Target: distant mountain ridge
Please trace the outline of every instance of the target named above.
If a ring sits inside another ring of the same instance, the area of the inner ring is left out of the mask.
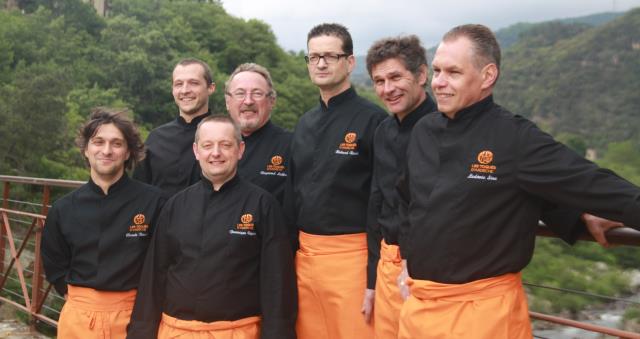
[[[624,13],[604,13],[575,18],[560,19],[541,23],[518,23],[497,31],[496,35],[503,50],[501,76],[494,92],[496,101],[513,112],[530,118],[551,134],[580,139],[587,147],[603,150],[608,143],[630,140],[640,145],[640,7]],[[352,76],[355,83],[370,87],[371,83],[366,70],[364,57],[357,57],[357,68]],[[428,59],[432,60],[435,47],[428,51]]]
[[[523,22],[514,24],[498,30],[495,33],[502,49],[504,50],[514,44],[519,38],[520,34],[540,25],[545,25],[554,22],[569,23],[578,23],[585,24],[589,26],[599,26],[625,14],[625,12],[604,12],[580,17],[559,19],[537,23],[531,23]],[[371,81],[366,68],[366,55],[356,56],[356,66],[352,74],[352,81],[358,85],[367,86],[371,86]],[[431,60],[436,50],[437,46],[431,46],[427,51],[429,61]]]
[[[608,143],[629,140],[640,143],[640,50],[640,7],[605,24],[590,26],[584,23],[556,21],[534,26],[521,34],[519,40],[503,52],[502,74],[495,90],[496,101],[516,113],[529,117],[554,135],[569,134],[578,136],[584,140],[588,147],[604,149]]]

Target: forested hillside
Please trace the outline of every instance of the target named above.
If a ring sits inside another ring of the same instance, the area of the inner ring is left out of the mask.
[[[516,43],[504,51],[502,73],[496,89],[496,97],[499,102],[513,111],[529,117],[556,136],[563,134],[575,143],[581,143],[602,153],[609,143],[629,141],[636,145],[640,144],[640,36],[640,9],[636,9],[604,25],[593,27],[580,23],[570,23],[552,22],[532,27],[522,33]]]
[[[302,55],[289,54],[276,44],[276,39],[268,24],[255,20],[247,21],[228,15],[219,2],[124,0],[113,0],[110,16],[106,18],[98,17],[93,8],[79,0],[31,0],[18,2],[22,7],[21,11],[0,11],[0,167],[0,173],[55,178],[86,178],[86,169],[73,144],[76,129],[92,107],[100,105],[130,108],[137,122],[148,130],[175,117],[177,112],[171,93],[171,71],[177,60],[186,57],[197,57],[210,63],[218,87],[211,104],[215,111],[224,111],[224,83],[231,71],[242,62],[256,62],[270,68],[279,97],[272,119],[290,129],[301,114],[317,102],[317,89],[310,83]]]

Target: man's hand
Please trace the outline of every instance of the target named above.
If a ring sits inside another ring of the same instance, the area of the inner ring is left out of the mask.
[[[400,291],[400,294],[403,300],[405,300],[409,297],[410,291],[409,293],[409,288],[407,285],[407,279],[409,278],[406,259],[402,260],[402,270],[400,274],[397,279],[397,283]]]
[[[375,294],[375,290],[371,289],[366,289],[364,294],[364,298],[361,310],[361,312],[363,315],[366,323],[371,323],[372,316],[374,307]]]
[[[590,233],[597,242],[603,247],[608,248],[610,245],[607,240],[605,234],[610,229],[624,226],[622,223],[598,217],[587,213],[583,213],[581,217],[585,223]]]

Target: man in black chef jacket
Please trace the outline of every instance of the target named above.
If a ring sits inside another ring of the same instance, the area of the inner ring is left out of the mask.
[[[483,25],[462,25],[454,28],[445,34],[435,54],[431,85],[439,112],[425,116],[414,128],[407,152],[407,172],[399,186],[402,198],[409,202],[408,223],[402,223],[400,233],[400,246],[403,257],[407,260],[411,295],[403,305],[400,318],[399,338],[463,337],[468,338],[532,338],[526,298],[519,273],[529,262],[533,253],[536,226],[546,201],[562,206],[567,206],[618,222],[598,225],[619,226],[620,222],[631,227],[640,228],[640,189],[609,171],[601,168],[559,143],[528,120],[513,114],[493,101],[492,92],[500,71],[500,49],[493,33]]]
[[[290,245],[280,205],[272,195],[237,175],[237,165],[243,154],[244,148],[239,127],[227,115],[214,115],[204,119],[199,125],[192,150],[202,169],[202,180],[168,199],[159,217],[158,226],[144,264],[139,290],[128,334],[128,338],[171,338],[183,335],[192,335],[252,338],[295,338],[296,300],[297,294]]]
[[[411,133],[415,125],[422,117],[437,110],[436,104],[425,90],[428,74],[426,52],[416,35],[383,38],[375,42],[368,51],[366,61],[376,94],[391,114],[377,128],[374,140],[374,167],[370,203],[370,215],[374,221],[369,223],[367,232],[369,252],[368,281],[368,289],[375,289],[375,308],[369,291],[365,294],[364,309],[370,313],[373,309],[376,336],[382,338],[397,337],[400,310],[403,303],[402,292],[397,282],[403,266],[398,240],[400,224],[403,217],[399,212],[401,201],[397,193],[396,184],[402,173],[402,165],[406,160],[406,151]],[[545,208],[544,221],[565,240],[572,244],[580,233],[575,226],[580,224],[580,213],[576,210],[551,205]],[[607,222],[589,215],[588,222]]]
[[[158,187],[163,190],[167,198],[198,181],[200,176],[200,170],[191,150],[197,125],[204,118],[209,115],[209,96],[215,92],[216,86],[213,80],[211,70],[205,62],[197,59],[183,59],[175,67],[172,74],[172,93],[180,114],[175,119],[152,130],[145,143],[146,147],[146,156],[143,162],[134,171],[133,178]]]
[[[240,65],[233,71],[225,85],[225,100],[227,110],[232,118],[240,127],[245,147],[244,154],[238,165],[238,172],[240,176],[261,187],[271,193],[282,203],[289,159],[289,148],[292,134],[270,121],[271,113],[276,103],[276,94],[270,73],[265,67],[254,63],[246,63]]]
[[[290,171],[285,198],[285,205],[295,226],[293,233],[299,237],[300,248],[296,254],[296,270],[298,282],[300,311],[297,327],[299,337],[317,339],[373,338],[373,327],[361,314],[366,283],[367,251],[366,235],[367,211],[372,174],[373,154],[373,137],[377,126],[387,116],[381,108],[359,96],[351,85],[349,77],[355,65],[352,40],[347,28],[338,24],[321,24],[311,29],[307,36],[308,54],[306,58],[309,76],[320,92],[318,105],[304,114],[295,127],[291,150]]]
[[[85,338],[124,337],[133,306],[143,261],[157,217],[164,200],[158,188],[129,179],[124,168],[129,169],[144,156],[144,146],[135,125],[124,113],[100,108],[95,110],[80,131],[77,142],[90,167],[90,179],[87,183],[56,201],[47,216],[42,237],[42,258],[47,280],[54,286],[57,292],[66,297],[66,302],[60,314],[58,325],[58,338]]]

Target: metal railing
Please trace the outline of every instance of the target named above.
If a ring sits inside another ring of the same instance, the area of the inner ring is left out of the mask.
[[[0,210],[0,271],[0,288],[6,296],[0,294],[0,301],[23,311],[29,315],[30,324],[38,320],[53,326],[57,326],[57,321],[46,315],[44,311],[49,314],[59,313],[58,309],[45,305],[45,301],[58,299],[60,305],[62,297],[53,295],[49,296],[51,285],[47,283],[44,288],[44,274],[41,261],[40,248],[42,231],[50,203],[51,193],[52,188],[61,188],[72,189],[80,186],[84,182],[74,181],[8,176],[0,176],[0,182],[3,182],[2,206]],[[41,186],[40,202],[36,203],[9,199],[11,192],[12,184],[21,184]],[[16,293],[13,289],[6,288],[10,284],[18,284],[20,293]],[[27,253],[34,253],[29,259]],[[36,211],[25,211],[27,208]]]
[[[61,297],[50,295],[51,285],[43,287],[44,277],[40,255],[41,233],[49,206],[52,188],[64,188],[68,190],[79,187],[85,182],[75,181],[21,177],[0,175],[0,182],[4,182],[2,206],[0,213],[2,224],[0,228],[0,271],[0,290],[14,297],[10,298],[0,295],[0,301],[5,302],[27,313],[32,323],[37,319],[53,326],[57,326],[57,321],[51,317],[44,314],[43,310],[49,313],[59,313],[59,309],[46,304],[44,300],[61,299]],[[629,338],[640,339],[640,334],[591,324],[530,311],[530,318],[622,338]],[[42,187],[42,195],[39,203],[9,200],[11,184],[33,185]],[[640,232],[629,228],[617,228],[607,232],[607,239],[612,244],[636,246],[640,246]],[[25,225],[27,229],[19,246],[16,241],[16,228],[12,228],[12,223]],[[21,293],[9,292],[4,288],[8,281],[19,282]],[[538,236],[556,237],[553,232],[542,225],[537,230]],[[33,247],[33,260],[22,260],[25,255],[25,248],[29,245]],[[21,211],[10,205],[34,208],[39,208],[39,213]],[[7,244],[9,249],[10,259],[7,265],[4,260]],[[580,240],[595,241],[589,234],[583,234]],[[26,268],[33,265],[32,271]]]

